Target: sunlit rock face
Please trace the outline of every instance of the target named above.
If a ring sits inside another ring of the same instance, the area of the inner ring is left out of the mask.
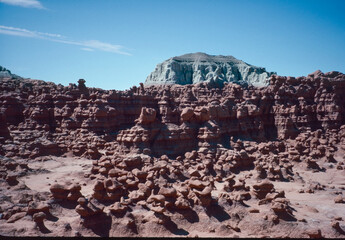
[[[251,65],[239,60],[232,56],[221,56],[223,55],[216,56],[203,53],[192,53],[176,57],[173,57],[157,65],[156,69],[147,77],[145,85],[158,85],[181,84],[179,85],[193,84],[201,82],[214,82],[218,85],[221,85],[225,82],[233,82],[244,86],[253,85],[251,86],[261,87],[269,85],[269,77],[275,72],[267,72],[264,68]]]
[[[0,67],[0,78],[20,78],[20,77],[16,75],[11,73],[11,71],[1,66]]]

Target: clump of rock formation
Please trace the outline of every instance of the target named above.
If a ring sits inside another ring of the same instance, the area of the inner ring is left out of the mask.
[[[83,78],[76,84],[64,86],[42,81],[8,77],[0,79],[0,165],[1,173],[0,234],[20,236],[30,235],[51,236],[93,236],[197,236],[284,237],[344,237],[344,214],[345,190],[343,185],[345,165],[345,75],[338,72],[323,73],[318,71],[304,77],[284,77],[271,74],[248,66],[247,76],[260,80],[262,75],[269,80],[269,85],[264,88],[237,84],[227,80],[215,87],[215,81],[202,81],[192,85],[157,85],[141,84],[125,91],[105,90],[87,87]],[[52,155],[57,159],[68,158],[72,162],[83,158],[91,167],[80,176],[75,174],[74,183],[56,182],[50,185],[47,191],[34,191],[27,186],[25,180],[34,174],[42,174],[31,167],[40,162],[48,161]],[[194,61],[197,55],[186,55],[172,59],[168,69],[177,69]],[[319,196],[334,210],[327,212],[327,217],[312,199],[314,195]],[[200,70],[199,79],[209,67],[203,67],[208,56],[200,54],[197,64],[192,65]],[[23,230],[15,223],[28,223],[32,228]],[[242,77],[236,80],[245,80],[244,75],[233,67],[232,71]],[[237,68],[245,63],[234,59]],[[62,216],[69,216],[71,220],[67,223]],[[212,69],[222,76],[222,70]],[[228,69],[223,78],[231,75]],[[148,79],[155,78],[153,73]]]

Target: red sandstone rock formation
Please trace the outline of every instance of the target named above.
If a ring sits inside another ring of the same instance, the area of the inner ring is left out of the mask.
[[[95,158],[100,156],[97,150],[104,149],[104,142],[111,138],[130,149],[135,148],[142,152],[145,148],[150,148],[153,154],[158,155],[165,153],[176,156],[200,148],[215,148],[219,145],[229,148],[230,136],[261,141],[280,139],[294,138],[300,133],[307,131],[340,129],[345,123],[344,106],[345,76],[337,72],[323,73],[319,71],[300,78],[272,76],[270,86],[258,89],[251,87],[246,90],[235,84],[226,84],[224,88],[211,88],[205,83],[183,86],[166,86],[134,87],[127,91],[106,91],[98,89],[89,89],[71,84],[67,87],[35,80],[25,80],[9,79],[0,81],[0,123],[1,127],[0,138],[5,148],[7,156],[36,157],[42,155],[55,155],[70,151],[77,155],[82,155]]]
[[[221,88],[215,88],[206,83],[182,86],[177,85],[167,86],[134,87],[126,91],[109,91],[85,87],[85,81],[80,80],[78,85],[62,86],[35,80],[19,79],[4,79],[0,81],[0,176],[8,186],[20,186],[17,178],[29,171],[26,163],[9,159],[26,158],[34,159],[41,156],[71,154],[92,159],[92,170],[84,177],[94,180],[91,198],[82,197],[80,184],[68,186],[57,184],[50,186],[51,200],[54,204],[61,203],[72,204],[82,220],[84,227],[93,227],[92,217],[96,217],[101,223],[106,218],[126,219],[124,229],[135,229],[135,221],[131,212],[136,209],[149,212],[144,221],[153,222],[163,226],[171,224],[171,216],[176,212],[188,213],[204,209],[208,215],[217,208],[228,210],[237,206],[245,207],[248,200],[268,209],[269,213],[260,218],[275,225],[286,220],[297,221],[289,201],[285,196],[285,192],[275,190],[273,182],[301,181],[295,170],[297,165],[306,171],[319,172],[326,171],[321,165],[321,161],[335,164],[335,168],[340,171],[344,170],[345,162],[334,159],[336,152],[345,151],[345,75],[337,72],[323,73],[318,71],[305,77],[294,78],[290,77],[272,76],[270,85],[265,88],[246,88],[230,83]],[[26,212],[43,229],[43,223],[49,214],[50,205],[29,200],[26,210],[20,208],[4,211],[4,217],[10,224],[24,217]],[[228,228],[240,232],[241,216],[233,214]],[[310,187],[299,192],[312,193],[325,190],[325,186],[318,183],[308,183]],[[261,209],[251,208],[246,210],[246,214],[261,214]],[[334,200],[337,204],[345,201],[338,192]],[[237,177],[243,171],[253,171],[252,175]],[[341,233],[341,227],[334,224],[336,231]]]

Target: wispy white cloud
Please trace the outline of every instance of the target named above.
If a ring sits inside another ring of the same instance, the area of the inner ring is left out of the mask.
[[[47,33],[18,28],[7,26],[0,25],[0,34],[10,35],[14,36],[27,37],[41,39],[56,42],[72,45],[80,46],[82,50],[87,51],[92,51],[97,50],[101,51],[114,53],[126,55],[132,55],[124,50],[124,47],[120,45],[116,45],[95,40],[79,41],[72,40],[68,40],[67,37],[63,36],[59,34]]]
[[[43,5],[37,0],[0,0],[0,2],[7,4],[12,5],[23,7],[30,8],[45,9]]]
[[[94,51],[94,49],[88,48],[81,48],[81,50],[88,51]]]
[[[115,45],[107,43],[102,42],[97,40],[91,40],[87,41],[81,42],[82,45],[88,47],[92,49],[96,49],[107,52],[120,53],[118,54],[131,55],[126,52],[122,51],[123,47],[120,45]]]
[[[40,38],[48,37],[57,38],[62,38],[63,36],[59,34],[44,33],[42,32],[32,31],[25,29],[12,27],[0,25],[0,32],[4,34],[19,36],[27,37]]]

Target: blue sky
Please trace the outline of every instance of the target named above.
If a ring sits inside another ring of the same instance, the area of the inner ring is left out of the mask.
[[[313,0],[214,0],[161,0],[157,1],[137,0],[0,0],[0,65],[21,76],[64,84],[76,83],[79,78],[85,78],[87,86],[120,90],[127,89],[144,81],[157,64],[171,57],[194,52],[203,52],[214,55],[230,55],[253,65],[264,67],[269,71],[276,71],[279,75],[300,76],[306,75],[319,69],[325,72],[334,70],[345,73],[345,0],[327,0],[323,1]]]

